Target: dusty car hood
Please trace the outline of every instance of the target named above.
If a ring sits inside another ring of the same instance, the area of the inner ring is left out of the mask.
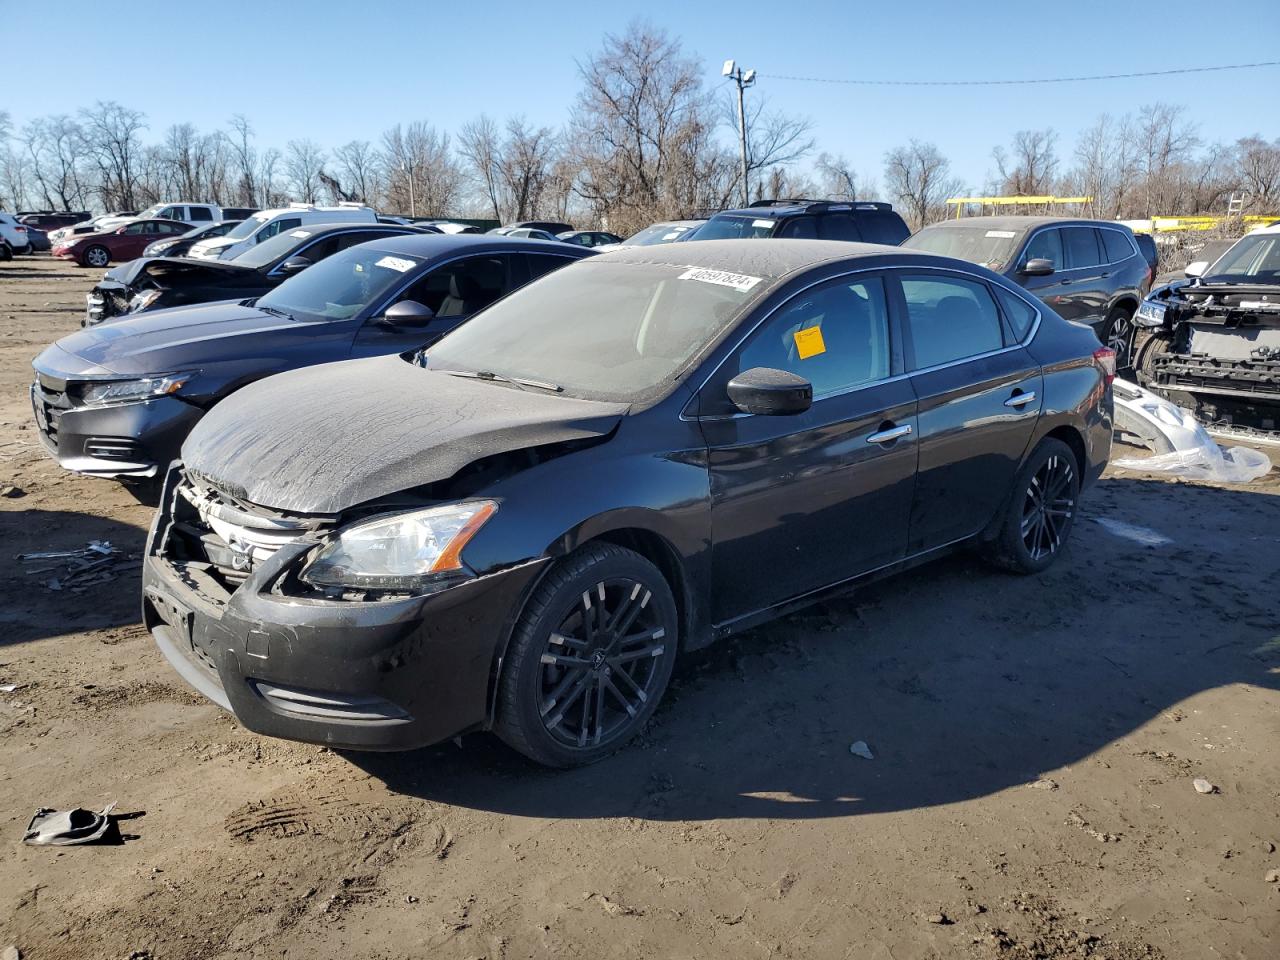
[[[321,365],[275,376],[246,387],[213,408],[186,439],[181,452],[185,464],[218,487],[255,504],[289,512],[331,514],[380,497],[450,477],[467,464],[487,456],[546,444],[608,435],[626,411],[626,405],[567,398],[425,370],[394,356]]]
[[[159,373],[196,368],[208,363],[280,354],[292,344],[319,339],[317,328],[347,329],[344,323],[295,321],[267,314],[232,300],[214,303],[144,312],[114,322],[90,327],[58,340],[57,346],[92,365],[123,375]],[[252,338],[262,338],[262,343],[254,343]]]

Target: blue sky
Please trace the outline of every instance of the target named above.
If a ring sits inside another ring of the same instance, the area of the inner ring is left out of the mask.
[[[114,99],[148,114],[151,137],[177,121],[212,130],[236,112],[248,115],[263,147],[306,136],[330,146],[355,138],[373,139],[394,123],[424,120],[450,131],[483,111],[498,118],[520,113],[540,124],[563,124],[580,84],[575,63],[599,48],[603,33],[622,31],[638,12],[680,38],[687,52],[704,60],[708,84],[720,84],[720,64],[730,56],[761,74],[752,96],[765,95],[773,107],[812,117],[818,148],[846,155],[860,173],[880,179],[884,151],[913,137],[936,142],[953,163],[953,172],[977,188],[992,168],[991,149],[1022,128],[1053,126],[1060,135],[1059,153],[1068,153],[1075,134],[1105,110],[1118,115],[1159,99],[1185,105],[1206,140],[1230,141],[1247,134],[1280,137],[1280,69],[1044,86],[969,88],[866,87],[784,81],[769,74],[900,79],[1033,78],[1280,59],[1280,2],[1273,0],[1058,2],[784,2],[693,3],[653,0],[642,7],[601,1],[567,3],[395,3],[376,0],[161,2],[134,0],[111,7],[100,2],[0,0],[0,17],[7,52],[36,51],[25,83],[8,87],[0,103],[19,124],[40,114],[74,111],[98,98]],[[71,55],[65,66],[47,53],[56,47]]]

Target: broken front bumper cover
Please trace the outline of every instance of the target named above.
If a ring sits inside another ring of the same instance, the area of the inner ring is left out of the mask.
[[[161,651],[180,675],[200,693],[229,711],[249,730],[265,735],[356,750],[404,750],[432,744],[488,724],[495,663],[527,593],[546,559],[463,581],[428,595],[364,601],[322,599],[286,595],[278,585],[316,545],[306,538],[283,546],[254,566],[240,585],[228,590],[193,564],[166,555],[177,471],[171,471],[147,545],[143,571],[143,617]]]
[[[1229,359],[1202,354],[1167,354],[1154,359],[1149,374],[1150,385],[1157,389],[1181,391],[1196,394],[1207,394],[1280,404],[1280,357],[1253,359]]]

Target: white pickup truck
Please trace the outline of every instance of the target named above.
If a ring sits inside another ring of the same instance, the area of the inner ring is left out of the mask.
[[[157,218],[187,222],[195,225],[223,220],[223,213],[218,205],[181,201],[155,204],[134,216],[126,216],[103,219],[97,223],[98,230],[109,230],[136,219],[152,219]]]

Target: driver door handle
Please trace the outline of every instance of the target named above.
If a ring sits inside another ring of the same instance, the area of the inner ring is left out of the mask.
[[[1033,392],[1019,393],[1012,396],[1004,402],[1005,407],[1019,408],[1035,400],[1037,395]]]
[[[910,424],[904,424],[879,431],[870,435],[865,439],[869,443],[878,444],[889,443],[912,433],[912,428]]]

